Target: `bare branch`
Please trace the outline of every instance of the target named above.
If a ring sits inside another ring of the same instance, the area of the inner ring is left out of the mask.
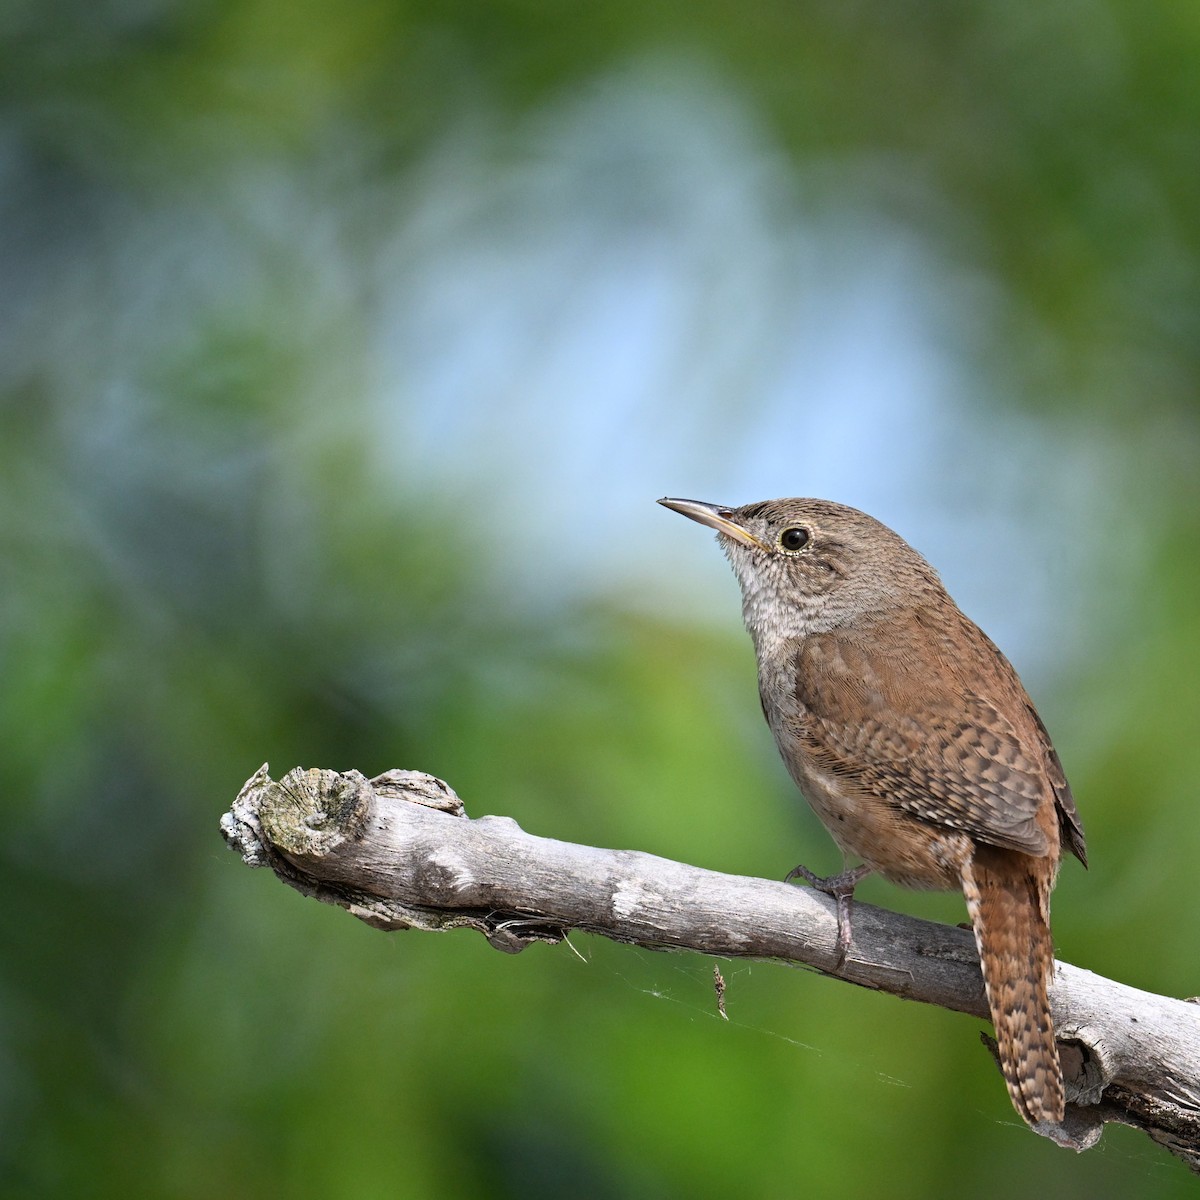
[[[467,818],[460,800],[445,783],[423,773],[393,770],[371,781],[354,771],[294,770],[276,784],[263,766],[247,783],[221,823],[225,838],[250,866],[270,866],[280,878],[306,895],[340,906],[380,930],[475,928],[496,948],[515,953],[534,941],[557,942],[572,928],[655,949],[684,949],[718,957],[772,959],[805,965],[854,984],[985,1018],[988,1013],[972,934],[855,902],[851,953],[837,966],[835,904],[826,895],[780,882],[717,873],[643,853],[600,849],[532,836],[506,817]],[[1059,1143],[1081,1151],[1095,1144],[1108,1120],[1140,1128],[1200,1174],[1200,1005],[1148,993],[1059,962],[1050,996],[1070,1101],[1065,1122],[1051,1134]]]

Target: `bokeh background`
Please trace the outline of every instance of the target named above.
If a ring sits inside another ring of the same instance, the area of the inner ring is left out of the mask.
[[[1200,737],[1200,17],[1194,7],[1109,0],[997,3],[444,0],[8,0],[0,9],[0,878],[0,1189],[7,1195],[438,1197],[1181,1196],[1195,1186],[1183,1168],[1131,1131],[1109,1128],[1099,1149],[1074,1157],[1020,1128],[970,1019],[865,993],[780,965],[727,963],[729,1023],[714,1014],[710,962],[573,939],[510,959],[473,936],[382,935],[244,868],[219,840],[217,819],[257,765],[425,769],[449,780],[474,814],[507,813],[532,832],[777,878],[798,861],[833,870],[836,852],[787,782],[761,720],[735,585],[709,535],[652,503],[662,493],[728,502],[810,493],[864,507],[909,537],[1019,666],[1067,763],[1088,831],[1092,871],[1067,863],[1056,897],[1056,942],[1068,961],[1181,997],[1197,992]],[[864,898],[957,922],[962,902],[867,883]]]

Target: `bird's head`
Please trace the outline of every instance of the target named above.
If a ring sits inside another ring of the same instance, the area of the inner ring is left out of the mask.
[[[945,595],[937,573],[918,552],[883,523],[856,509],[825,500],[805,498],[777,499],[732,508],[694,500],[663,498],[659,503],[717,531],[719,542],[730,561],[741,586],[745,621],[757,644],[767,637],[799,637],[918,603],[934,592]]]

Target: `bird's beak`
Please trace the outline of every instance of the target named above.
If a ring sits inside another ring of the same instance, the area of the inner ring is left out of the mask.
[[[674,498],[661,498],[658,503],[704,525],[710,526],[720,533],[748,546],[764,551],[768,548],[746,529],[732,520],[732,510],[723,506],[694,500]]]

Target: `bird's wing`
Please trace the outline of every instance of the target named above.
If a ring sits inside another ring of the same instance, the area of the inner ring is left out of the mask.
[[[1062,844],[1087,868],[1087,855],[1085,835],[1070,786],[1058,755],[1052,744],[1048,733],[1036,710],[1029,703],[1028,710],[1039,732],[1043,748],[1047,759],[1050,782],[1054,792]]]
[[[972,669],[970,654],[950,659],[912,642],[912,630],[889,634],[875,629],[868,643],[836,630],[808,637],[796,655],[796,733],[819,768],[931,825],[958,831],[990,844],[1040,856],[1048,851],[1047,835],[1037,822],[1038,811],[1051,791],[1046,754],[1021,708],[1024,729],[1016,726],[1002,711],[1013,687],[1021,686],[1002,655],[997,697],[988,694],[986,673]]]

